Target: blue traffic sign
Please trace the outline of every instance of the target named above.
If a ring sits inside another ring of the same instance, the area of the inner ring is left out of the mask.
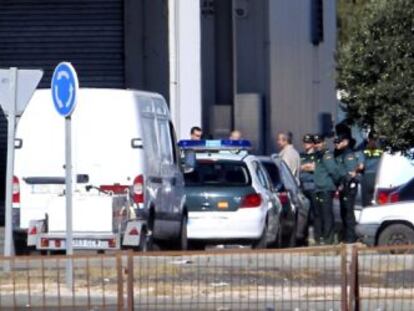
[[[77,74],[74,68],[69,62],[63,62],[58,64],[54,71],[51,84],[51,88],[53,101],[55,107],[57,111],[61,116],[66,117],[70,116],[76,106],[78,89],[79,85],[78,81]]]

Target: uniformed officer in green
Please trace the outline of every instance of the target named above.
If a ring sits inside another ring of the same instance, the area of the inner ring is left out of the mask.
[[[308,241],[311,245],[320,240],[321,233],[318,231],[320,228],[315,228],[314,224],[314,220],[316,217],[320,217],[315,208],[315,193],[314,170],[314,164],[316,159],[315,154],[315,149],[313,135],[311,134],[306,134],[303,138],[303,151],[300,155],[301,162],[300,179],[301,186],[304,194],[308,199],[310,203],[310,207],[308,219],[308,232],[310,227],[314,228],[313,229],[313,235],[309,234],[308,238],[310,239]]]
[[[320,230],[321,234],[321,242],[325,244],[332,244],[334,236],[334,225],[333,200],[336,189],[336,185],[339,180],[339,176],[338,167],[333,155],[327,148],[326,146],[324,137],[320,135],[314,135],[314,139],[316,152],[314,170],[315,192],[316,202],[316,210],[319,217],[315,218],[314,224],[315,226],[315,230]]]
[[[379,163],[382,155],[384,151],[380,148],[377,140],[372,132],[370,132],[366,143],[363,149],[364,165],[364,173],[361,179],[361,192],[362,204],[364,207],[372,204],[375,188],[375,181]]]
[[[350,147],[351,136],[344,134],[340,134],[334,139],[335,149],[335,159],[338,165],[340,178],[340,182],[338,187],[340,203],[340,211],[343,227],[342,240],[346,243],[354,243],[356,239],[355,227],[356,223],[354,211],[355,200],[358,189],[358,177],[357,173],[361,164],[360,159]]]

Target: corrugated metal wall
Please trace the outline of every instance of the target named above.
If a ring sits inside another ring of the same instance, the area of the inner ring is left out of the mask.
[[[69,61],[73,63],[79,74],[80,83],[81,87],[106,87],[121,88],[125,87],[124,78],[124,0],[0,0],[0,68],[7,68],[13,66],[24,68],[41,68],[45,70],[45,74],[40,84],[42,88],[49,87],[52,72],[57,63],[64,61]],[[3,203],[4,195],[4,181],[7,129],[5,117],[0,113],[0,202]],[[3,219],[0,215],[0,226]],[[0,205],[0,214],[2,210]]]
[[[39,87],[49,87],[52,71],[56,64],[64,60],[72,62],[79,73],[80,85],[84,87],[124,87],[124,71],[123,0],[1,0],[0,5],[0,67],[6,67],[15,66],[27,68],[39,67],[45,69],[45,75]]]
[[[301,145],[301,136],[306,133],[318,131],[320,113],[335,113],[336,107],[335,82],[336,12],[335,0],[323,0],[323,41],[318,45],[313,45],[311,27],[312,1],[296,0],[232,0],[233,9],[231,13],[230,0],[200,0],[204,13],[201,20],[202,32],[202,78],[204,118],[203,124],[210,133],[214,134],[211,124],[215,124],[209,108],[224,104],[230,106],[226,109],[234,109],[233,86],[232,80],[236,82],[236,94],[251,93],[260,94],[263,104],[263,124],[265,153],[276,152],[275,137],[278,131],[293,131],[296,145]],[[246,138],[255,137],[257,133],[244,132]],[[220,124],[227,122],[230,129],[233,124],[230,120],[221,120]],[[234,25],[231,24],[232,14],[235,14]],[[231,44],[233,38],[235,47],[233,54]],[[234,68],[228,65],[235,64]],[[234,125],[239,122],[234,120]],[[223,78],[226,83],[222,83]],[[225,98],[221,95],[226,94]]]
[[[335,115],[336,108],[335,77],[336,21],[336,8],[335,1],[323,0],[324,41],[315,46],[311,42],[311,1],[277,1],[269,0],[269,7],[270,75],[270,101],[269,105],[271,121],[271,151],[275,150],[275,133],[288,130],[293,132],[295,144],[301,148],[301,136],[306,133],[318,131],[320,113],[331,113]]]

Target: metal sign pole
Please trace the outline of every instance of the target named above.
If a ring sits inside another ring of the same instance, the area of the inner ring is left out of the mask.
[[[66,198],[66,254],[72,257],[73,253],[73,243],[72,210],[72,190],[73,186],[72,163],[72,138],[71,119],[70,115],[65,118],[65,168],[66,176],[65,180],[66,184],[66,188],[65,192]],[[67,261],[66,274],[66,278],[67,286],[71,288],[73,283],[73,259],[69,258]]]
[[[9,89],[10,99],[10,104],[8,114],[8,126],[7,159],[6,184],[5,216],[5,231],[4,254],[6,256],[10,256],[14,255],[13,233],[12,222],[12,206],[13,184],[14,160],[14,144],[16,124],[17,81],[17,68],[12,67],[9,71],[9,77],[10,85]]]
[[[66,254],[71,257],[66,260],[66,282],[68,287],[71,288],[73,284],[73,254],[73,232],[72,219],[73,197],[73,183],[72,148],[71,114],[72,114],[76,105],[79,85],[76,71],[70,63],[66,62],[60,62],[55,69],[52,77],[51,86],[52,97],[54,106],[59,115],[65,118],[65,186],[66,208]]]

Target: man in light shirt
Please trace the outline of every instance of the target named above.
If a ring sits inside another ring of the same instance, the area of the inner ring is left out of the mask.
[[[229,139],[232,140],[240,140],[242,139],[242,135],[241,131],[237,130],[233,130],[230,134]]]
[[[277,144],[280,150],[279,155],[283,161],[284,160],[294,176],[299,180],[300,170],[301,163],[299,154],[292,144],[292,133],[288,132],[282,132],[277,135]]]

